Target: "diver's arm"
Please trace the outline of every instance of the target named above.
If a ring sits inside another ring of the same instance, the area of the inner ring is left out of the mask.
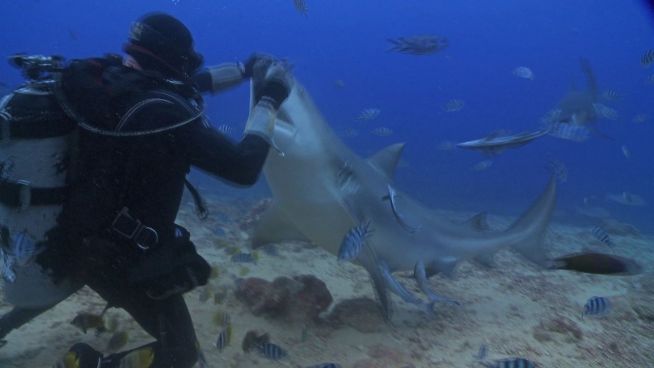
[[[244,136],[240,142],[236,143],[211,127],[196,126],[189,127],[191,131],[188,137],[188,155],[191,165],[209,173],[220,177],[232,183],[247,186],[253,185],[257,180],[267,156],[270,146],[268,142],[256,135],[249,134]]]
[[[195,74],[193,77],[197,89],[202,93],[210,92],[211,93],[218,93],[229,89],[239,85],[242,82],[248,78],[245,72],[244,64],[240,63],[224,63],[219,65],[209,67]]]
[[[209,67],[200,71],[193,76],[194,82],[199,92],[204,93],[209,92],[215,94],[227,90],[236,86],[253,76],[254,70],[257,66],[266,68],[271,64],[274,59],[272,56],[259,53],[254,53],[243,63],[237,62],[225,63]]]

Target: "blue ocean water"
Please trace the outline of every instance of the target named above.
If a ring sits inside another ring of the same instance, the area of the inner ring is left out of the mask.
[[[645,82],[654,70],[641,68],[640,59],[644,52],[653,47],[653,17],[643,2],[635,1],[481,1],[433,2],[414,0],[307,1],[308,15],[297,13],[291,0],[252,0],[224,1],[192,0],[135,2],[131,1],[29,0],[3,2],[0,29],[0,53],[3,57],[16,52],[59,54],[71,59],[121,51],[130,23],[146,11],[166,11],[182,19],[193,32],[198,47],[208,64],[245,59],[252,51],[265,51],[292,61],[295,72],[338,133],[352,127],[360,131],[357,137],[343,139],[361,155],[369,155],[388,144],[400,141],[407,142],[403,166],[397,176],[397,186],[433,207],[478,210],[514,214],[544,187],[548,173],[545,167],[550,157],[562,161],[568,167],[568,181],[561,189],[559,209],[570,213],[588,197],[593,205],[609,209],[614,217],[650,232],[654,231],[654,167],[651,162],[654,119],[640,124],[631,121],[638,113],[653,116],[654,86]],[[585,79],[579,67],[579,57],[588,58],[595,72],[600,90],[613,89],[624,98],[607,104],[619,112],[618,121],[600,120],[596,127],[612,139],[594,136],[582,144],[546,136],[526,146],[494,157],[492,166],[482,172],[471,169],[478,162],[488,158],[475,152],[438,150],[440,142],[475,139],[499,129],[517,132],[540,128],[539,119],[573,87],[585,88]],[[247,112],[247,85],[222,95],[207,98],[208,113],[216,125],[227,123],[242,128]],[[415,56],[388,52],[387,38],[433,33],[448,38],[450,47],[433,55]],[[650,205],[642,207],[629,207],[605,201],[605,194],[626,192],[641,195]],[[0,81],[14,87],[21,82],[20,74],[6,63],[0,63]],[[376,121],[358,122],[355,118],[360,111],[371,106],[382,110]],[[455,113],[444,112],[441,105],[453,98],[465,100],[465,108]],[[520,79],[511,74],[516,66],[528,66],[535,74],[534,80]],[[383,138],[369,133],[372,129],[383,126],[395,132]],[[622,155],[622,145],[630,150],[630,159]],[[342,89],[335,85],[336,79],[344,82]]]

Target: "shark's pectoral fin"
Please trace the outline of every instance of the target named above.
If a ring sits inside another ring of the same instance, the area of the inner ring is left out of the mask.
[[[367,248],[361,255],[359,262],[368,272],[372,282],[374,292],[379,303],[381,313],[385,321],[390,323],[393,315],[393,303],[383,275],[377,265],[375,257],[374,257]]]
[[[385,281],[383,276],[376,267],[373,266],[369,268],[366,267],[370,275],[374,290],[377,298],[380,304],[380,310],[384,318],[387,322],[391,321],[393,313],[393,305],[392,300]]]
[[[460,303],[453,299],[445,297],[435,293],[429,286],[424,263],[420,261],[415,264],[414,270],[414,278],[415,278],[419,288],[428,298],[431,303],[436,303],[440,302],[452,304],[456,305],[460,305]]]
[[[476,214],[466,221],[466,222],[472,229],[476,231],[481,232],[489,231],[490,227],[487,221],[487,214],[484,210],[484,212],[480,212]]]
[[[262,216],[256,226],[252,240],[252,246],[255,248],[266,244],[283,242],[284,241],[310,241],[289,219],[283,210],[276,204],[274,203]]]
[[[376,169],[380,171],[390,179],[393,179],[395,171],[400,159],[400,157],[406,143],[397,143],[386,147],[379,151],[368,159],[368,162]]]

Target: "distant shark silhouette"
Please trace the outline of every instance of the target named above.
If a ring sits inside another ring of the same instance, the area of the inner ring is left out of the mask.
[[[456,224],[449,220],[440,218],[432,211],[409,197],[392,189],[394,172],[404,146],[402,143],[391,145],[366,160],[356,155],[337,137],[324,119],[304,88],[296,81],[290,94],[278,113],[274,136],[275,145],[282,154],[271,151],[264,167],[264,173],[273,194],[273,204],[258,223],[252,240],[254,246],[292,240],[310,241],[337,255],[345,234],[355,226],[369,222],[373,233],[367,238],[366,246],[356,261],[369,272],[385,318],[391,318],[392,305],[388,289],[408,302],[425,306],[430,310],[435,302],[452,300],[441,297],[429,290],[425,277],[435,273],[449,274],[460,261],[471,259],[487,263],[498,249],[510,247],[537,264],[544,266],[548,263],[541,243],[556,203],[556,180],[552,177],[543,192],[527,211],[505,231],[489,231],[479,215],[467,223]],[[392,271],[413,270],[420,289],[429,298],[429,303],[423,303],[393,278]],[[385,200],[393,195],[394,201]]]
[[[581,68],[586,78],[586,83],[587,89],[582,91],[578,90],[570,90],[559,103],[558,107],[560,111],[557,117],[557,122],[561,122],[581,125],[595,122],[597,118],[596,104],[598,99],[598,91],[597,82],[595,76],[588,60],[583,58],[580,61]]]

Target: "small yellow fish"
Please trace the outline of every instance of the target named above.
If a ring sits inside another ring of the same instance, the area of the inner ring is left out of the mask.
[[[144,347],[131,352],[121,359],[120,363],[119,368],[150,368],[154,360],[154,352],[152,348],[148,347]]]
[[[214,325],[219,326],[225,326],[229,324],[230,322],[230,318],[229,314],[221,310],[218,310],[214,313],[213,320]]]
[[[219,288],[221,289],[217,289],[214,294],[214,304],[220,304],[226,299],[228,291],[224,288]]]
[[[107,348],[108,350],[113,351],[117,351],[126,345],[129,337],[127,332],[125,331],[118,331],[113,334],[108,343]]]
[[[215,279],[219,277],[220,273],[220,268],[215,264],[213,264],[211,269],[210,278],[211,279]]]
[[[113,316],[107,320],[106,327],[107,331],[112,332],[116,332],[119,326],[119,321],[117,316]]]
[[[229,246],[230,245],[229,242],[222,238],[215,238],[213,242],[216,247],[219,248],[225,248]]]
[[[80,312],[71,322],[72,325],[80,329],[84,333],[86,333],[88,329],[95,329],[99,333],[104,332],[108,329],[106,329],[102,315],[98,315],[84,312]]]
[[[229,255],[233,255],[237,254],[241,252],[239,247],[235,246],[230,246],[226,248],[226,253]]]
[[[246,276],[250,271],[251,270],[247,267],[243,266],[239,268],[239,276]]]

